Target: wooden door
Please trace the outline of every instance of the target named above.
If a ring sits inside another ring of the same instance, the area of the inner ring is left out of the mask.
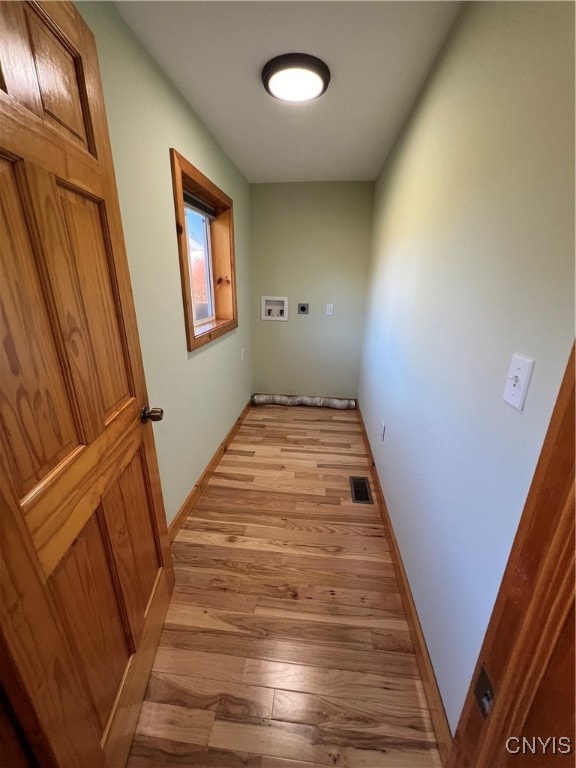
[[[559,768],[573,766],[576,749],[574,692],[575,686],[574,617],[575,558],[574,545],[575,377],[573,348],[518,530],[459,723],[449,761],[449,768],[527,768],[532,765]],[[483,666],[493,689],[493,705],[485,718],[482,714],[475,694],[476,682]]]
[[[126,758],[173,583],[173,577],[151,424],[142,424],[139,413],[147,401],[94,40],[72,3],[0,2],[0,352],[0,457],[2,462],[0,533],[0,681],[32,750],[41,766],[122,766]]]

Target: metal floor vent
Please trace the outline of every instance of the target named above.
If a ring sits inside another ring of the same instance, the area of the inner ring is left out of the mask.
[[[352,500],[355,503],[373,504],[373,501],[369,485],[369,481],[367,477],[361,477],[349,476]]]

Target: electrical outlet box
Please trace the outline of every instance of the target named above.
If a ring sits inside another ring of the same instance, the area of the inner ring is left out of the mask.
[[[288,298],[279,296],[261,296],[261,320],[288,321]]]

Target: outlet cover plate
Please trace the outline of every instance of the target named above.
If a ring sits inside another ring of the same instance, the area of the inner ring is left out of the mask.
[[[528,387],[534,365],[534,359],[520,354],[514,354],[512,357],[504,392],[503,399],[513,407],[522,412],[524,405]]]

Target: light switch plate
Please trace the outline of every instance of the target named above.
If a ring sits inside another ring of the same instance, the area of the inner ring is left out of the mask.
[[[334,313],[334,304],[330,303],[329,302],[326,306],[326,315],[328,316],[332,316]]]
[[[520,354],[514,354],[511,361],[503,397],[504,400],[518,410],[522,412],[524,405],[527,391],[534,365],[534,359]]]

